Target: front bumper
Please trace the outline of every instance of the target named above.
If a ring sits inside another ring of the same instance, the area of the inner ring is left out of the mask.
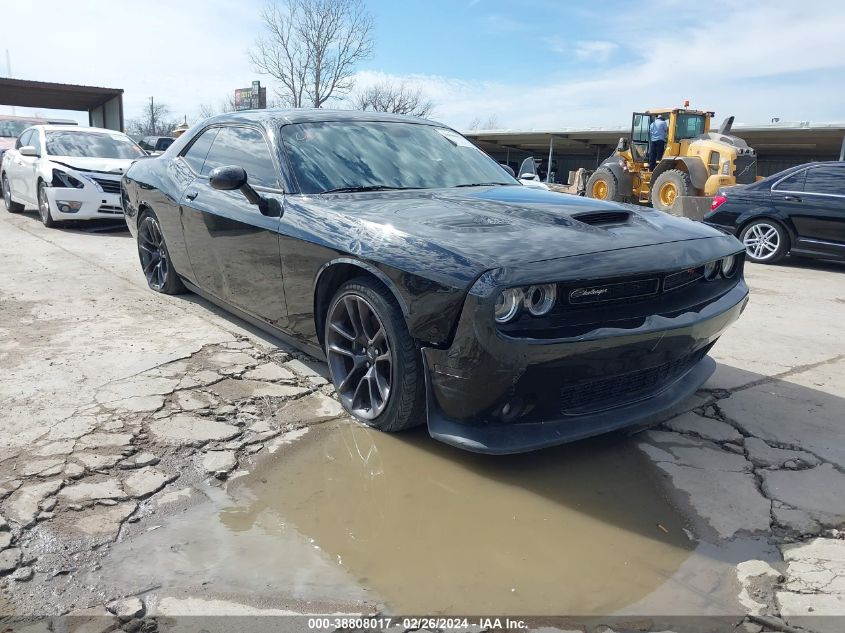
[[[90,186],[82,188],[46,187],[46,195],[49,202],[53,219],[59,221],[70,220],[111,219],[123,219],[123,210],[121,203],[120,194],[101,192]],[[63,212],[60,207],[60,203],[65,201],[78,202],[82,204],[79,210],[74,212]]]
[[[698,310],[691,310],[671,318],[655,315],[635,329],[601,328],[584,335],[560,340],[515,339],[504,336],[491,324],[488,302],[470,293],[450,349],[424,348],[429,432],[433,438],[475,452],[497,454],[524,452],[585,438],[639,423],[675,406],[696,391],[714,371],[715,363],[705,354],[725,330],[743,312],[748,300],[748,288],[741,279],[731,290]]]

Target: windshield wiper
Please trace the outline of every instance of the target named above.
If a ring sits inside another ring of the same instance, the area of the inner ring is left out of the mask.
[[[469,183],[454,185],[454,188],[464,187],[487,186],[507,186],[511,183],[491,182],[482,182],[480,183]]]
[[[342,187],[326,190],[321,192],[322,194],[329,193],[360,192],[377,191],[400,190],[419,189],[419,187],[399,187],[383,185],[373,185],[371,186]]]

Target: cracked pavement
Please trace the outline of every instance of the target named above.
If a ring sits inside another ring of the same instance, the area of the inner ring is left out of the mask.
[[[0,386],[0,588],[5,615],[80,614],[122,623],[150,612],[150,593],[76,582],[85,573],[96,573],[110,549],[169,522],[201,485],[221,489],[296,435],[297,430],[344,416],[325,378],[325,368],[267,338],[197,298],[158,296],[146,289],[129,234],[45,230],[31,214],[13,215],[1,212],[0,259],[5,274],[0,285],[0,357],[4,378]],[[666,494],[690,517],[689,532],[702,548],[724,549],[753,540],[758,558],[739,547],[729,558],[737,630],[843,631],[843,620],[823,616],[845,616],[845,356],[845,339],[841,332],[845,307],[845,266],[793,262],[780,267],[747,266],[752,298],[746,313],[713,349],[718,371],[692,400],[631,440],[659,472]],[[216,598],[165,597],[157,603],[200,612],[243,613],[246,606]],[[372,607],[355,598],[344,604],[348,612]]]

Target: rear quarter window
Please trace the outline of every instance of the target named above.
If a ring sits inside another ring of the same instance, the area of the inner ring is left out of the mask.
[[[804,191],[811,193],[841,195],[845,195],[845,169],[837,165],[820,165],[807,170]]]
[[[806,168],[799,171],[776,183],[772,188],[773,190],[782,191],[793,191],[797,192],[804,191],[804,184],[807,172]]]

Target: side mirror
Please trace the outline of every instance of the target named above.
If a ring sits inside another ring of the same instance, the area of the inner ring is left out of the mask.
[[[239,190],[246,198],[250,204],[257,206],[261,214],[273,217],[281,217],[279,201],[273,200],[269,201],[253,189],[249,183],[247,173],[242,167],[231,165],[216,168],[209,173],[209,181],[212,188],[224,191]]]
[[[19,152],[22,156],[37,157],[38,153],[35,147],[30,145],[22,146],[19,150]]]
[[[521,179],[528,180],[537,180],[537,174],[528,172],[526,172],[521,174],[519,178]]]
[[[505,164],[500,164],[501,167],[508,173],[513,177],[515,177],[515,171],[509,165]]]

